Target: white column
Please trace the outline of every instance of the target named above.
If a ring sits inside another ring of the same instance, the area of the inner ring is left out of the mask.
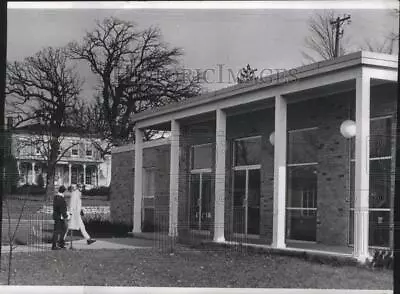
[[[178,207],[179,171],[180,137],[180,128],[179,123],[175,120],[171,120],[171,140],[170,163],[170,188],[169,211],[169,236],[176,237],[178,234]]]
[[[86,185],[86,164],[83,164],[83,185]]]
[[[69,175],[69,186],[73,185],[72,184],[72,164],[68,164],[69,172],[68,177]]]
[[[226,113],[218,108],[216,111],[216,132],[215,175],[215,201],[214,224],[214,242],[225,242],[224,231],[224,225],[225,221],[224,216],[225,192],[225,174],[226,168],[225,164],[226,156]]]
[[[21,174],[20,165],[21,165],[19,160],[17,160],[17,167],[18,175],[20,178]],[[19,181],[19,180],[18,178],[18,183]]]
[[[361,72],[361,75],[356,78],[356,125],[355,160],[355,188],[354,211],[354,257],[363,263],[369,256],[368,250],[369,230],[369,216],[368,212],[369,208],[369,146],[370,124],[370,77]]]
[[[133,215],[133,233],[141,233],[141,223],[142,201],[142,185],[143,153],[143,132],[139,129],[135,129],[135,159],[134,182],[134,192]]]
[[[32,184],[35,184],[36,181],[35,180],[36,175],[35,172],[35,162],[32,162]]]
[[[286,163],[287,141],[287,104],[285,98],[279,95],[275,97],[275,127],[274,158],[274,180],[273,225],[273,234],[272,247],[277,248],[286,248],[285,238],[286,194]]]

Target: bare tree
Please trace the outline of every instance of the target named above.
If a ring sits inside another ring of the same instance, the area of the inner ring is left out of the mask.
[[[103,138],[109,142],[108,146],[119,145],[133,140],[133,133],[134,123],[132,119],[133,115],[148,109],[197,95],[200,90],[200,82],[197,76],[190,76],[180,65],[179,58],[183,55],[179,48],[171,48],[163,42],[160,31],[156,28],[151,28],[141,31],[132,23],[114,18],[106,18],[103,22],[97,22],[96,28],[92,31],[87,33],[81,44],[73,41],[70,45],[70,49],[74,58],[87,61],[92,71],[99,79],[99,90],[96,104],[88,109],[89,117],[96,118],[95,132],[103,134]],[[155,131],[147,131],[146,135],[147,139],[153,135]],[[103,152],[108,153],[110,149]]]
[[[383,53],[388,54],[397,54],[398,52],[399,38],[399,34],[398,30],[397,31],[393,31],[387,34],[382,41],[373,41],[370,39],[365,40],[365,45],[361,46],[362,51],[363,50],[367,50],[373,52]],[[398,24],[399,22],[399,17],[400,11],[399,9],[395,9],[391,11],[390,10],[389,16],[393,18],[396,22]]]
[[[309,52],[303,51],[302,52],[303,57],[307,59],[308,61],[315,62],[319,59],[328,60],[332,59],[336,57],[335,48],[335,27],[331,23],[336,17],[334,11],[329,10],[322,13],[318,13],[311,17],[308,22],[309,29],[310,35],[305,38],[305,46]],[[343,44],[340,43],[338,52],[338,56],[343,56],[346,52]],[[317,55],[317,58],[314,56]]]
[[[63,138],[63,130],[69,127],[70,121],[67,117],[76,109],[81,89],[82,83],[76,72],[74,67],[69,58],[65,48],[55,48],[49,47],[42,50],[35,55],[27,58],[21,62],[10,62],[7,64],[6,81],[6,93],[13,112],[17,117],[16,127],[25,124],[40,124],[40,132],[34,138],[32,143],[37,144],[41,149],[42,154],[47,158],[47,200],[54,192],[54,180],[56,163],[70,147],[60,153],[60,148]]]

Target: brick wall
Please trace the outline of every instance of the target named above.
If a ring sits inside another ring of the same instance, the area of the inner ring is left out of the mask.
[[[133,224],[133,206],[134,184],[134,150],[112,154],[112,172],[110,209],[112,221],[125,223],[131,225]],[[169,189],[169,170],[170,148],[169,144],[143,149],[143,168],[156,168],[155,209],[156,210],[154,222],[164,231],[168,229]]]

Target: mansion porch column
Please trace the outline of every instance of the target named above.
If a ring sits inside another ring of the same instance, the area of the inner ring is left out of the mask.
[[[17,160],[17,167],[18,177],[18,181],[21,179],[19,178],[21,175],[21,164],[20,160]]]
[[[32,168],[32,184],[35,184],[36,181],[35,180],[36,176],[35,171],[35,162],[32,162],[32,166],[31,164]]]
[[[68,177],[69,181],[69,186],[73,185],[72,184],[72,164],[68,164],[69,172],[68,176],[69,178]]]
[[[224,225],[225,221],[224,217],[225,201],[225,176],[226,168],[225,164],[226,160],[226,113],[218,108],[216,111],[216,132],[215,175],[215,206],[214,229],[214,236],[213,238],[214,242],[225,242],[224,229]]]
[[[368,76],[361,70],[361,75],[356,78],[356,129],[355,152],[355,188],[354,211],[354,249],[353,256],[363,263],[369,256],[368,250],[369,236],[369,146],[370,124],[370,77]]]
[[[86,185],[86,164],[83,164],[83,185]]]
[[[141,224],[142,202],[142,188],[143,154],[143,133],[141,129],[135,128],[135,157],[134,180],[134,192],[133,215],[133,233],[141,233]]]
[[[171,140],[170,163],[170,187],[169,210],[169,236],[176,237],[178,233],[177,225],[178,223],[178,206],[179,172],[179,157],[180,149],[179,145],[180,141],[180,128],[179,123],[175,120],[171,120]]]
[[[273,208],[273,234],[272,247],[277,248],[285,248],[285,236],[286,196],[286,164],[287,142],[287,103],[284,97],[279,95],[275,97],[275,131],[274,154],[274,185]]]

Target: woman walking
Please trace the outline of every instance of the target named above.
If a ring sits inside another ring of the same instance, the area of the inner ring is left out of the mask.
[[[66,234],[67,236],[68,231],[71,230],[80,230],[88,245],[92,244],[93,243],[97,241],[93,239],[92,239],[85,229],[85,226],[81,217],[83,214],[81,197],[81,193],[75,184],[74,186],[73,184],[69,205],[69,210],[70,218],[68,222],[68,230]]]

